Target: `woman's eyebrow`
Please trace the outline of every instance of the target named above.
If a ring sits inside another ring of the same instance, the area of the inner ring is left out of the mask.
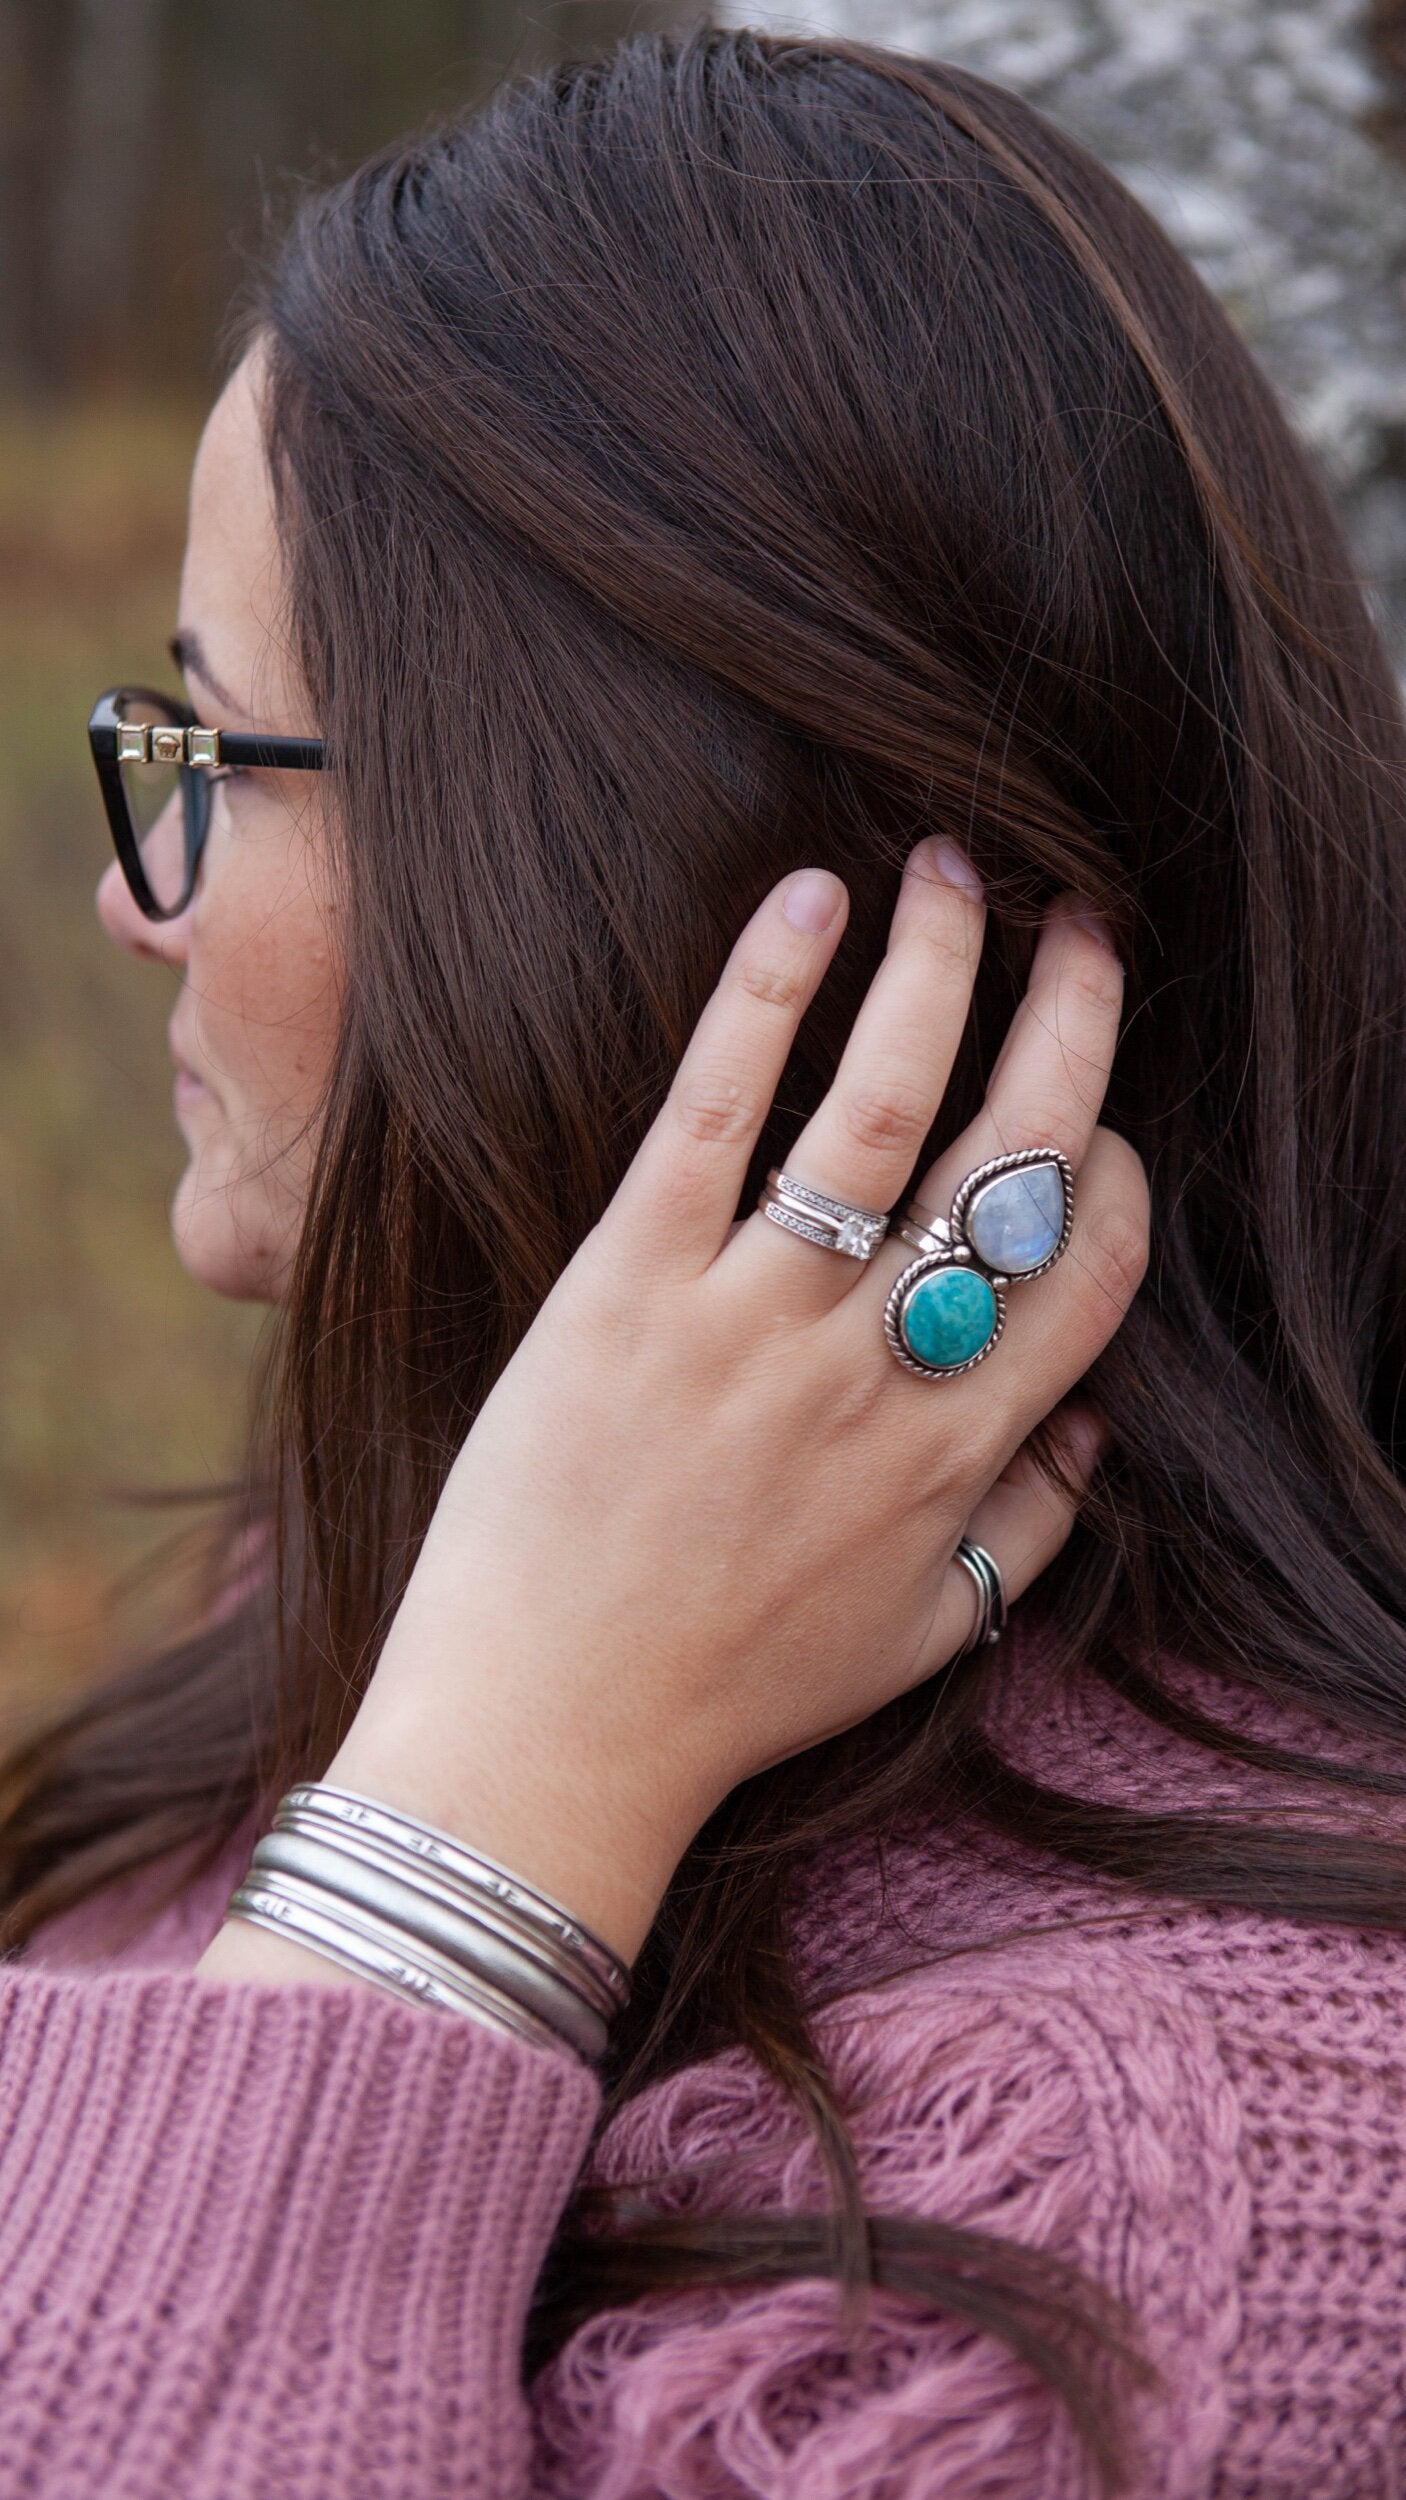
[[[221,707],[245,717],[243,709],[213,675],[199,636],[193,628],[181,628],[171,637],[168,646],[171,657],[184,674],[198,676]]]

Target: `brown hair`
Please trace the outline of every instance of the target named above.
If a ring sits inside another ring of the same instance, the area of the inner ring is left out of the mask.
[[[1020,990],[1041,905],[1071,885],[1112,918],[1130,969],[1128,1016],[1107,1110],[1152,1174],[1154,1263],[1130,1318],[1088,1380],[1115,1440],[1076,1537],[1027,1602],[1055,1649],[1213,1749],[1255,1752],[1161,1690],[1158,1653],[1194,1658],[1371,1737],[1406,1719],[1406,1504],[1399,1476],[1406,1270],[1406,729],[1386,656],[1323,493],[1229,321],[1120,183],[1020,101],[971,75],[854,44],[705,31],[513,84],[473,119],[386,154],[301,211],[256,317],[270,347],[269,434],[302,661],[334,758],[349,933],[345,1024],[264,1426],[233,1521],[274,1520],[278,1567],[230,1618],[122,1674],[10,1766],[0,1852],[11,1934],[175,1843],[212,1846],[330,1754],[368,1674],[455,1450],[545,1294],[618,1185],[742,919],[787,869],[822,860],[850,887],[850,929],[798,1043],[740,1208],[820,1097],[881,952],[903,853],[927,825],[968,844],[995,906],[963,1058],[930,1151],[968,1120]],[[1134,1886],[1311,1919],[1406,1928],[1406,1857],[1391,1847],[1065,1798],[1003,1764],[982,1732],[981,1699],[1000,1652],[736,1791],[691,1850],[648,1943],[612,2067],[613,2100],[719,2042],[742,2041],[814,2119],[835,2180],[837,2221],[616,2222],[584,2199],[550,2269],[542,2348],[593,2307],[657,2285],[822,2269],[889,2284],[1001,2329],[1063,2388],[1110,2480],[1119,2470],[1114,2413],[1089,2387],[1052,2264],[935,2224],[864,2223],[848,2142],[785,1955],[786,1884],[818,1845],[964,1809]],[[1366,1790],[1392,1781],[1278,1752],[1279,1767]]]

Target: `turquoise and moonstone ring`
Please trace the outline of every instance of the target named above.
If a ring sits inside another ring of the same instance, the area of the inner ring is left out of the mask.
[[[914,1201],[906,1209],[896,1235],[919,1253],[894,1283],[885,1308],[885,1334],[892,1353],[904,1367],[926,1378],[951,1378],[983,1360],[999,1339],[1005,1322],[1004,1287],[1043,1273],[1064,1253],[1073,1216],[1073,1172],[1065,1156],[1050,1146],[992,1159],[966,1176],[955,1193],[950,1218],[943,1219]]]

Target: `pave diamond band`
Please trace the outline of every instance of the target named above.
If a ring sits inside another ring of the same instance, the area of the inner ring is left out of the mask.
[[[861,1261],[870,1260],[886,1236],[890,1219],[888,1214],[862,1208],[822,1192],[773,1167],[756,1203],[767,1217],[794,1235]]]

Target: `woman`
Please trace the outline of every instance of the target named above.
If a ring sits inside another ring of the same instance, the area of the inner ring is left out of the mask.
[[[1024,106],[973,77],[858,46],[707,32],[512,87],[481,116],[381,159],[299,217],[198,456],[177,643],[191,709],[119,692],[93,720],[120,848],[99,893],[110,934],[177,975],[178,1250],[210,1287],[281,1306],[266,1418],[189,1636],[116,1676],[10,1765],[6,1798],[3,2484],[44,2493],[643,2495],[1385,2494],[1402,2465],[1405,1518],[1398,1464],[1406,1275],[1405,734],[1397,691],[1323,496],[1225,317],[1123,189]],[[127,790],[166,760],[184,783],[136,851]]]

